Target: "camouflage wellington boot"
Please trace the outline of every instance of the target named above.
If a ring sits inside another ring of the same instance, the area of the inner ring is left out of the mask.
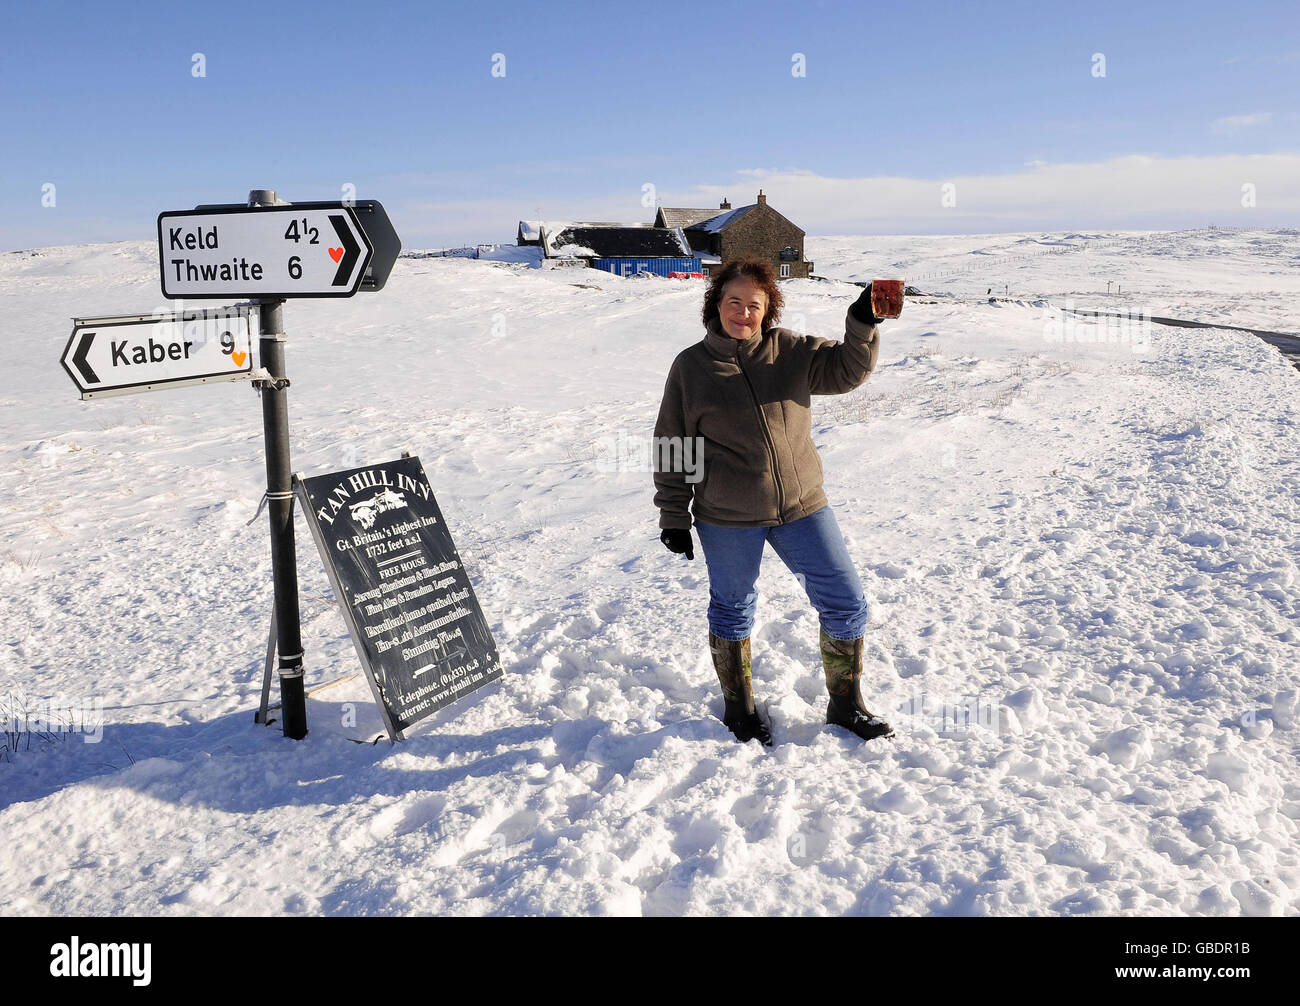
[[[764,746],[772,746],[770,730],[756,711],[752,694],[752,668],[749,637],[738,641],[726,640],[709,632],[709,643],[714,665],[723,693],[725,704],[723,722],[739,740],[744,742],[757,737]]]
[[[884,719],[873,713],[865,706],[860,693],[860,681],[862,670],[863,639],[837,640],[828,636],[823,627],[820,631],[820,645],[829,697],[827,723],[842,726],[863,739],[894,736],[893,729]]]

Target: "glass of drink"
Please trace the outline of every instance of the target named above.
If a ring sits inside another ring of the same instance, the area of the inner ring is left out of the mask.
[[[878,318],[895,318],[900,316],[903,307],[904,293],[904,281],[900,279],[873,279],[871,283],[871,304],[874,315]]]

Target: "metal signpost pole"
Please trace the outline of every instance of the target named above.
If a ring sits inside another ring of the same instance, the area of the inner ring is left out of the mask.
[[[167,387],[251,379],[262,394],[274,599],[268,654],[278,649],[283,734],[301,740],[307,732],[293,514],[294,499],[288,430],[283,313],[284,299],[304,297],[351,297],[360,290],[382,291],[402,245],[380,202],[372,200],[287,203],[272,190],[253,190],[245,203],[196,206],[193,210],[161,212],[157,220],[161,291],[166,299],[254,298],[260,308],[260,369],[251,368],[251,315],[241,307],[168,315],[162,328],[145,316],[107,317],[77,320],[61,362],[84,399],[148,391]],[[268,655],[257,722],[266,722],[271,659]]]
[[[270,527],[275,614],[277,628],[283,736],[301,740],[307,733],[295,544],[292,510],[293,505],[292,476],[289,448],[287,394],[289,382],[285,376],[283,298],[261,298],[260,302],[260,364],[268,373],[261,392],[264,423],[267,479],[266,493]],[[285,205],[272,190],[251,190],[249,206]]]

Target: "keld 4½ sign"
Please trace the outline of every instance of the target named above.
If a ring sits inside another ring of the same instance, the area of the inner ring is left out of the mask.
[[[262,207],[226,207],[161,213],[157,219],[163,296],[170,298],[292,297],[348,297],[357,292],[375,251],[353,208],[338,202]]]

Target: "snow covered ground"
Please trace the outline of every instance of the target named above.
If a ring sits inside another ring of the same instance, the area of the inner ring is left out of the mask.
[[[753,646],[756,691],[774,720],[775,749],[737,744],[718,720],[722,704],[706,646],[707,571],[660,546],[644,454],[670,360],[698,336],[702,284],[451,258],[400,259],[384,293],[286,305],[294,468],[310,475],[417,452],[432,480],[501,651],[506,679],[429,719],[400,745],[351,743],[381,729],[362,676],[312,696],[305,742],[253,724],[270,606],[267,523],[252,519],[264,484],[260,403],[247,384],[188,389],[81,403],[58,363],[73,317],[161,309],[154,246],[142,242],[0,255],[0,300],[11,347],[0,390],[4,430],[0,538],[0,703],[53,703],[97,731],[25,738],[0,761],[0,901],[19,914],[1051,914],[1300,915],[1296,684],[1300,634],[1300,375],[1272,348],[1245,333],[1156,327],[1099,342],[1052,311],[1066,303],[1300,332],[1300,234],[1266,231],[808,239],[817,274],[842,280],[901,274],[926,292],[885,328],[879,369],[857,392],[818,400],[814,427],[831,499],[871,601],[864,694],[898,729],[896,741],[863,743],[827,726],[815,615],[792,575],[768,552]],[[360,669],[309,535],[297,522],[308,687]],[[790,281],[786,324],[836,338],[856,288],[845,282]]]

